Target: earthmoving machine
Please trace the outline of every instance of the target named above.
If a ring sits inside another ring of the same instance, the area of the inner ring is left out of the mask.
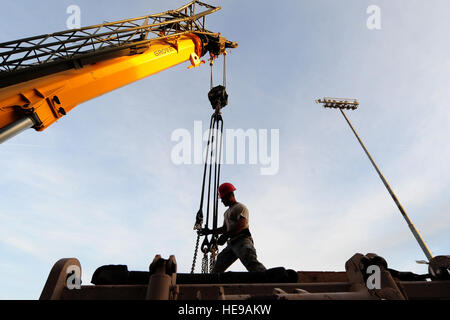
[[[227,40],[218,33],[209,32],[205,27],[205,17],[221,8],[196,1],[192,1],[178,9],[137,18],[105,23],[99,25],[0,43],[0,143],[29,128],[42,131],[61,118],[79,104],[113,90],[186,61],[190,61],[193,68],[204,63],[200,58],[209,52],[211,64],[219,55],[226,55],[226,48],[236,48],[237,44]],[[375,254],[356,254],[345,263],[346,272],[323,272],[287,270],[283,267],[270,269],[264,272],[229,272],[217,274],[207,273],[195,274],[192,269],[190,274],[177,273],[177,265],[174,255],[164,260],[160,255],[156,255],[148,271],[129,271],[126,265],[112,265],[99,267],[94,274],[90,285],[81,285],[81,264],[76,258],[60,259],[53,267],[39,299],[131,299],[184,300],[201,299],[212,300],[271,299],[303,300],[330,299],[450,299],[450,256],[435,256],[429,262],[429,274],[421,275],[389,269],[386,260]],[[226,104],[227,96],[223,85],[211,89],[209,97],[214,110],[210,127],[223,130],[220,109]],[[199,212],[196,217],[195,228],[200,229],[203,221],[202,208],[206,172],[205,160],[201,203]],[[217,226],[217,196],[213,204],[213,226]],[[220,168],[215,167],[219,172],[214,174],[214,195],[219,180]],[[204,243],[208,250],[214,247],[215,238]],[[219,136],[211,135],[209,144],[217,140]],[[197,237],[196,253],[199,244]]]

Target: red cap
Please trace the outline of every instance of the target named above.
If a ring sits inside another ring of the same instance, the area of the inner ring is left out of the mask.
[[[230,183],[224,183],[220,185],[218,189],[219,197],[222,198],[231,192],[235,191],[237,189]]]

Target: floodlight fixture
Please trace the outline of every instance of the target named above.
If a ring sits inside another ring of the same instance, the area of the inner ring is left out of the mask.
[[[355,110],[359,106],[359,102],[355,99],[337,98],[323,97],[325,98],[316,100],[316,103],[321,103],[326,108],[333,108],[342,109]]]

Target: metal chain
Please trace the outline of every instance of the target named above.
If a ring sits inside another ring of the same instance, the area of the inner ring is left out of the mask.
[[[208,254],[209,253],[205,252],[202,260],[202,273],[204,274],[208,273]]]
[[[214,262],[212,254],[210,255],[209,264],[209,273],[211,273],[213,269],[214,265]]]
[[[197,237],[195,249],[194,254],[192,266],[191,270],[191,274],[195,273],[194,272],[196,262],[197,258],[198,248],[199,246],[200,234],[198,234]]]
[[[210,269],[210,273],[212,273],[213,270],[215,265],[216,260],[217,250],[216,248],[212,248],[211,252],[209,265]]]

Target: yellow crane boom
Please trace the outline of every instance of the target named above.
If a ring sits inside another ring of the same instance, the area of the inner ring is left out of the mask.
[[[78,105],[93,98],[186,61],[190,61],[193,67],[201,65],[200,57],[209,52],[213,58],[224,53],[226,48],[236,48],[237,44],[226,40],[218,33],[213,33],[205,29],[205,16],[220,9],[198,1],[193,1],[180,8],[158,14],[66,31],[8,42],[0,44],[0,55],[2,59],[0,66],[0,143],[28,128],[33,128],[38,131],[44,130]]]

